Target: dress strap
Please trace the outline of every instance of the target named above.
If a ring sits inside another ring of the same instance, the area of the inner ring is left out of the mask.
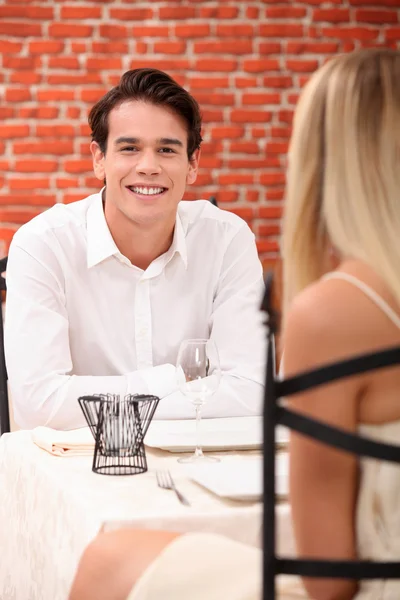
[[[378,293],[365,283],[354,276],[340,271],[337,271],[326,274],[321,278],[325,280],[330,279],[339,279],[344,280],[355,286],[367,296],[368,296],[371,301],[380,308],[393,323],[400,329],[400,317]]]

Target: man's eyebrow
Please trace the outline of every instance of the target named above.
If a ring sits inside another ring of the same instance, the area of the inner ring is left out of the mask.
[[[132,144],[136,144],[139,142],[139,138],[129,137],[120,137],[115,140],[114,144],[117,145],[124,143]]]
[[[174,145],[178,146],[183,147],[183,143],[178,139],[174,138],[161,138],[156,141],[159,143],[165,145]]]

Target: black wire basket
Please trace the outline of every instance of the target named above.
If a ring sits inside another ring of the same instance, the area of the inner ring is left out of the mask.
[[[83,396],[78,399],[81,408],[95,440],[95,446],[92,469],[95,473],[110,475],[129,475],[147,472],[147,464],[144,443],[144,438],[158,404],[160,398],[149,395],[128,395],[121,399],[119,395],[102,395]]]

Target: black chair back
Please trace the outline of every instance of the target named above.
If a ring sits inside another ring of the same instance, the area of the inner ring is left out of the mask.
[[[6,290],[6,281],[3,274],[6,270],[8,257],[5,257],[0,260],[0,435],[10,431],[10,427],[9,404],[8,400],[7,375],[6,365],[5,361],[4,342],[3,313],[2,303],[4,294]]]
[[[361,373],[400,364],[400,347],[394,347],[375,353],[371,353],[327,365],[284,380],[277,379],[275,371],[275,358],[274,337],[277,327],[277,316],[272,307],[272,274],[267,274],[266,287],[262,308],[267,314],[267,352],[264,415],[264,510],[263,533],[264,562],[263,573],[263,600],[276,600],[276,576],[281,574],[320,578],[360,579],[400,579],[400,561],[386,562],[310,559],[277,557],[276,552],[275,496],[275,428],[279,424],[322,443],[359,456],[365,456],[391,462],[400,463],[400,446],[376,442],[361,436],[355,435],[299,414],[282,405],[279,400],[324,384]]]

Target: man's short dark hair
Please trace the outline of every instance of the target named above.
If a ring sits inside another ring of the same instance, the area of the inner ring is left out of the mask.
[[[163,106],[170,109],[183,118],[187,126],[188,136],[187,154],[190,160],[194,152],[199,148],[202,141],[201,132],[201,116],[198,103],[187,91],[164,72],[153,68],[140,68],[125,72],[118,85],[105,94],[92,108],[89,114],[88,121],[92,131],[92,140],[98,144],[102,152],[106,153],[109,128],[108,118],[112,109],[124,102],[135,100],[148,102],[158,106]]]

